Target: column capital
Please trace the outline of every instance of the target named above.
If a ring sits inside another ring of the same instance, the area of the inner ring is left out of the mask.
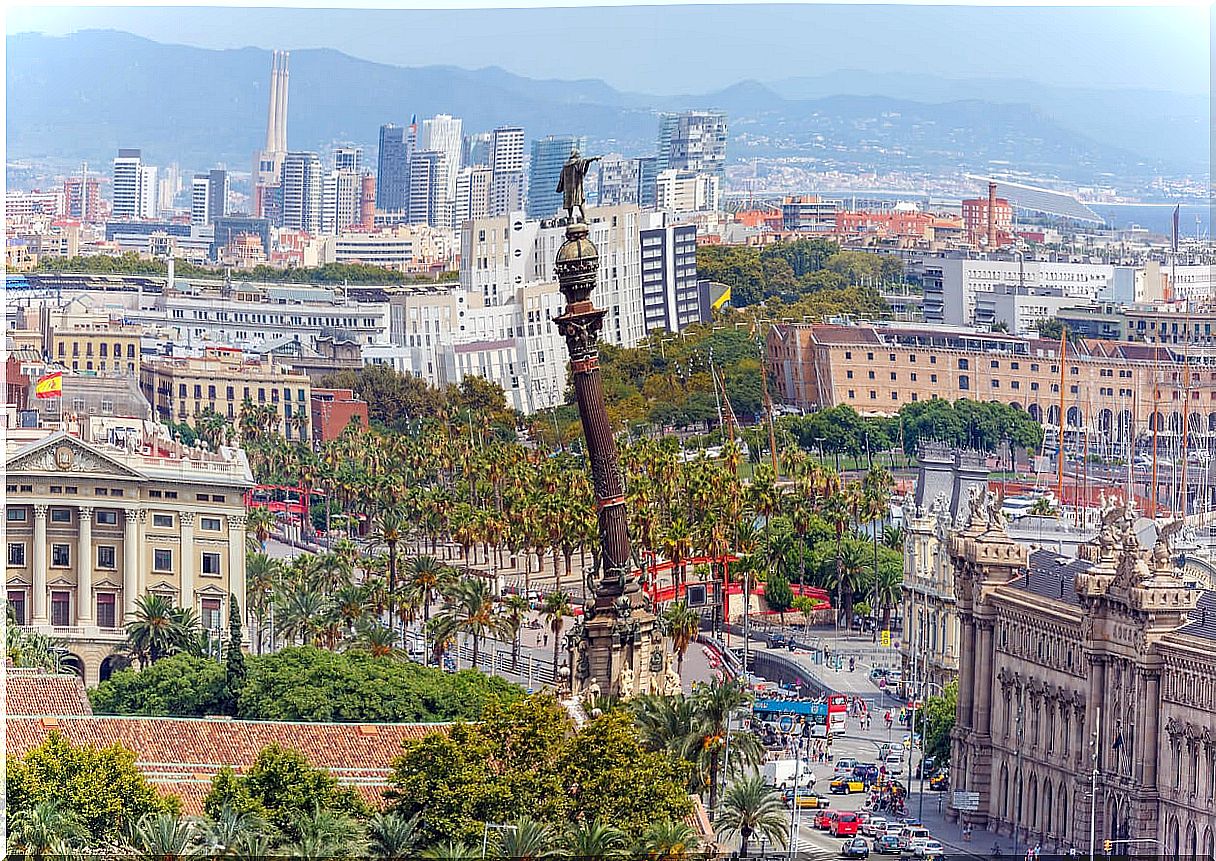
[[[82,520],[86,518],[91,519],[96,508],[91,504],[82,504],[77,506],[78,513]]]
[[[127,523],[143,522],[146,518],[146,510],[136,507],[124,508],[124,518]]]
[[[37,504],[33,506],[35,519],[45,520],[49,509],[49,506],[45,504]]]
[[[181,525],[187,527],[193,527],[196,517],[196,513],[192,511],[184,511],[179,514],[179,517]]]
[[[247,515],[242,514],[238,514],[236,515],[232,515],[228,518],[230,529],[235,529],[244,530],[248,521]]]

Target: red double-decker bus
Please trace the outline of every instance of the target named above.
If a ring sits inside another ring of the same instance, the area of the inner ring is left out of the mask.
[[[303,489],[297,486],[257,485],[245,493],[245,508],[264,507],[277,514],[282,513],[298,518],[303,515],[304,507],[302,500],[304,495]],[[324,501],[325,494],[314,489],[310,495],[310,505],[316,505]]]

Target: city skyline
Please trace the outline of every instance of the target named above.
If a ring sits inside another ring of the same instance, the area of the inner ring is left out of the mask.
[[[1205,7],[1096,7],[1076,8],[971,6],[786,4],[499,9],[239,9],[220,7],[15,7],[9,11],[6,34],[36,31],[57,36],[93,28],[122,30],[159,41],[216,49],[329,47],[365,60],[406,67],[441,65],[473,69],[499,67],[519,75],[548,79],[598,79],[625,92],[673,95],[704,92],[752,79],[765,82],[854,71],[877,75],[916,74],[956,81],[977,78],[1025,80],[1053,86],[1156,90],[1195,94],[1209,91],[1211,22]],[[706,45],[722,32],[731,32],[734,48],[706,64]],[[1005,51],[994,52],[981,34],[999,31]],[[807,34],[814,34],[814,61],[808,71],[804,53]],[[1111,51],[1110,45],[1136,44],[1136,51]],[[864,50],[849,36],[864,34]],[[765,56],[764,69],[757,69],[756,56]],[[460,31],[458,43],[445,37]]]

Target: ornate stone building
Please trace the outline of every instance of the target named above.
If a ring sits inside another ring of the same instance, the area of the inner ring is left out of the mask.
[[[1137,536],[1134,512],[1115,503],[1104,506],[1101,531],[1073,560],[1043,549],[1032,551],[1009,538],[998,503],[990,497],[981,516],[949,539],[961,627],[960,690],[952,753],[952,789],[979,792],[979,810],[958,814],[976,827],[1007,836],[1016,831],[1026,846],[1041,843],[1046,851],[1090,850],[1091,781],[1096,781],[1096,841],[1115,840],[1115,854],[1216,858],[1216,592],[1178,569],[1168,547],[1174,525],[1162,527],[1149,551]]]

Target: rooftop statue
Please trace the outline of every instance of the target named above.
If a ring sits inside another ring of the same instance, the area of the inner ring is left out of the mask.
[[[568,222],[575,223],[574,208],[579,210],[578,222],[585,222],[585,195],[583,185],[586,174],[591,164],[601,157],[581,158],[578,150],[574,148],[561,170],[559,181],[556,191],[563,193],[563,207],[567,210]]]

